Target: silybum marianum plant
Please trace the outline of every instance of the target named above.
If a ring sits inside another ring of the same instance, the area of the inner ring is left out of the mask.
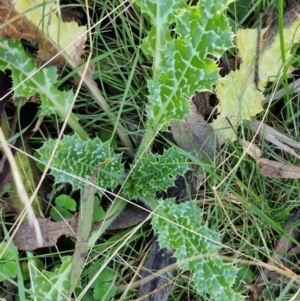
[[[233,36],[224,13],[229,2],[222,0],[211,0],[199,1],[195,6],[187,5],[185,0],[154,1],[138,0],[134,2],[151,18],[152,28],[142,44],[143,51],[153,59],[153,77],[148,82],[147,122],[143,139],[130,169],[125,172],[121,154],[116,154],[111,148],[109,142],[103,143],[99,138],[87,139],[75,116],[71,116],[72,126],[76,133],[70,136],[64,136],[60,142],[51,165],[51,171],[56,183],[71,183],[74,189],[84,189],[85,185],[82,180],[89,181],[98,167],[98,173],[94,178],[94,182],[100,193],[109,188],[113,189],[121,185],[120,196],[130,199],[142,199],[156,215],[152,220],[153,229],[157,232],[160,245],[173,250],[180,268],[192,271],[194,284],[199,292],[208,294],[213,300],[243,300],[243,297],[232,289],[238,269],[230,263],[224,263],[218,256],[221,247],[219,235],[201,224],[201,214],[192,201],[176,205],[174,199],[161,200],[156,198],[156,192],[172,186],[177,175],[183,175],[188,169],[187,157],[172,146],[161,155],[151,153],[151,142],[159,130],[167,131],[171,120],[183,120],[186,115],[190,113],[190,100],[196,91],[208,91],[218,80],[218,70],[214,58],[219,58],[225,50],[233,46],[232,41]],[[54,67],[46,67],[39,72],[37,70],[30,81],[26,81],[15,91],[26,98],[38,92],[41,96],[43,114],[57,113],[63,118],[61,113],[68,109],[59,102],[57,95],[61,93],[68,95],[67,99],[71,98],[71,92],[61,92],[55,87]],[[25,78],[37,67],[30,55],[20,48],[20,42],[2,41],[0,45],[6,53],[0,60],[1,70],[10,69],[19,73]],[[63,276],[54,278],[62,284],[56,286],[61,288],[60,296],[69,292],[67,279],[70,274],[71,261],[67,258],[63,263]],[[56,140],[48,140],[37,152],[41,162],[46,165]],[[22,61],[27,57],[30,62],[31,70],[21,68]],[[21,59],[16,61],[8,55],[13,50]],[[116,198],[120,208],[127,203],[120,198]],[[36,295],[44,289],[40,286],[35,288]],[[18,85],[17,79],[13,75],[14,87]],[[53,300],[58,297],[58,292],[53,292]],[[47,299],[52,298],[48,293]],[[171,26],[175,31],[170,31]],[[47,83],[53,88],[47,87]]]

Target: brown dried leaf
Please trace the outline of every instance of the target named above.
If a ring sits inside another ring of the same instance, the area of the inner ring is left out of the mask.
[[[39,46],[38,58],[41,62],[45,62],[54,57],[61,51],[63,52],[52,62],[60,65],[67,63],[74,67],[78,66],[81,62],[81,56],[83,52],[84,45],[86,38],[86,26],[78,26],[76,22],[64,22],[58,18],[58,6],[52,3],[46,3],[40,0],[17,0],[6,1],[0,0],[0,23],[2,25],[0,29],[0,36],[9,39],[21,38],[33,43],[37,42]]]
[[[199,157],[203,157],[203,153],[207,155],[208,158],[212,158],[215,152],[216,148],[216,138],[213,130],[211,126],[204,120],[203,116],[199,114],[195,105],[192,101],[190,102],[191,106],[192,114],[185,117],[185,121],[171,121],[171,131],[174,139],[179,147],[192,154]]]
[[[39,34],[37,28],[32,24],[27,21],[25,17],[17,13],[13,8],[8,5],[10,4],[4,5],[3,2],[5,1],[0,1],[0,25],[1,23],[0,32],[0,36],[9,39],[15,39],[19,38],[24,39],[30,42],[34,42]]]
[[[59,237],[64,235],[76,238],[77,236],[78,215],[76,213],[72,218],[64,220],[58,222],[54,222],[49,219],[45,218],[38,219],[39,225],[42,233],[43,241],[43,247],[51,247],[55,245]],[[128,205],[117,218],[108,228],[108,230],[114,230],[126,228],[130,227],[139,223],[145,220],[148,216],[149,212],[132,205]],[[36,238],[34,234],[34,230],[27,222],[23,222],[18,229],[15,234],[13,238],[13,243],[17,246],[19,250],[25,250],[29,251],[34,250],[40,248],[37,244]],[[101,227],[102,222],[98,222],[93,224],[92,229],[96,229]]]
[[[300,143],[295,141],[292,139],[282,134],[273,128],[263,123],[256,120],[251,123],[253,124],[252,125],[253,129],[257,132],[266,140],[277,146],[278,148],[291,154],[295,157],[299,159],[300,159],[300,157],[291,147],[297,148],[300,149]]]
[[[78,216],[74,215],[71,219],[63,220],[58,222],[54,222],[45,218],[37,219],[41,230],[43,241],[43,247],[50,247],[56,245],[57,241],[60,236],[64,235],[76,238],[78,220]],[[39,248],[39,246],[37,243],[33,228],[29,224],[28,222],[23,222],[20,226],[13,238],[13,241],[17,248],[21,250],[26,250],[30,251]]]
[[[174,284],[173,279],[176,275],[177,271],[174,269],[173,271],[167,272],[152,279],[147,281],[148,277],[155,276],[156,272],[176,263],[176,260],[172,251],[166,248],[161,249],[157,240],[156,236],[151,246],[143,269],[141,269],[141,285],[139,289],[139,294],[140,300],[146,301],[161,300],[165,300],[167,295],[168,295]]]
[[[171,126],[171,132],[175,141],[179,147],[198,158],[202,161],[207,162],[211,161],[216,151],[216,146],[217,146],[215,133],[209,124],[205,120],[202,114],[206,114],[207,111],[211,109],[208,102],[209,96],[204,93],[198,93],[194,99],[194,101],[190,101],[192,111],[191,115],[186,116],[184,121],[171,121],[170,128]],[[175,187],[168,189],[168,196],[176,196],[177,200],[181,201],[195,194],[198,186],[199,186],[204,178],[204,171],[199,165],[193,165],[191,169],[194,171],[185,173],[185,179],[182,177],[178,177],[175,183]],[[186,183],[190,184],[187,187]]]
[[[273,161],[266,159],[262,158],[258,160],[258,164],[259,170],[262,174],[268,177],[275,178],[285,178],[296,179],[300,178],[300,167],[296,166],[289,165],[281,162]]]
[[[243,148],[246,153],[256,160],[257,160],[262,156],[262,152],[261,151],[257,146],[252,143],[249,142],[245,140],[239,139],[239,141]]]
[[[300,178],[300,167],[296,166],[289,165],[284,163],[263,158],[261,158],[262,153],[260,149],[252,143],[240,139],[239,141],[242,145],[246,153],[248,153],[251,157],[255,159],[257,163],[259,168],[259,172],[268,177],[275,178],[289,178],[296,179]]]

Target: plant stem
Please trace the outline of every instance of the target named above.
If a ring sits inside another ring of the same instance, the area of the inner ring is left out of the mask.
[[[137,159],[145,155],[147,152],[151,147],[151,145],[156,135],[155,131],[151,128],[147,127],[144,134],[141,144],[135,157]]]
[[[126,207],[127,203],[124,198],[116,198],[110,207],[107,211],[106,217],[103,222],[100,228],[96,230],[92,231],[91,235],[90,235],[88,243],[88,247],[89,249],[93,247],[95,243],[98,239],[107,229],[123,210]]]
[[[68,125],[78,134],[81,139],[85,141],[89,139],[89,135],[87,133],[78,122],[76,119],[75,115],[72,112],[68,121]],[[65,115],[60,112],[57,111],[57,113],[62,120],[65,118]]]

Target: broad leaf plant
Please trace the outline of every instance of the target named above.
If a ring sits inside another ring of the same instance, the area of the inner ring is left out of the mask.
[[[151,151],[151,143],[159,131],[168,131],[171,120],[183,120],[185,116],[191,112],[189,102],[196,91],[210,91],[219,78],[216,61],[225,51],[233,46],[233,36],[224,13],[229,2],[225,0],[203,0],[194,5],[188,5],[186,0],[171,0],[161,1],[137,0],[133,2],[150,18],[152,27],[147,37],[143,41],[140,48],[153,59],[153,76],[148,82],[147,121],[143,138],[130,168],[126,170],[122,162],[122,153],[116,153],[111,147],[109,141],[104,143],[98,138],[90,139],[73,113],[67,122],[74,131],[74,135],[65,135],[60,142],[51,165],[51,173],[57,183],[70,183],[74,189],[85,190],[86,182],[94,184],[100,194],[109,189],[121,188],[110,210],[110,215],[115,216],[127,205],[125,199],[140,199],[153,211],[152,226],[158,236],[160,246],[173,250],[180,269],[191,270],[194,285],[200,293],[205,293],[215,300],[244,300],[243,296],[232,289],[238,269],[232,263],[224,263],[218,256],[221,246],[219,234],[211,230],[201,222],[201,212],[192,201],[180,204],[176,203],[174,199],[157,199],[156,195],[159,190],[165,191],[174,184],[175,176],[182,175],[189,169],[187,157],[178,148],[170,147],[161,154],[156,154]],[[0,70],[11,70],[12,74],[14,96],[28,98],[37,94],[41,101],[41,115],[57,114],[63,121],[67,114],[73,97],[73,91],[61,91],[57,86],[57,71],[55,66],[47,66],[40,69],[34,57],[23,48],[19,39],[8,40],[3,37],[0,41]],[[71,276],[72,260],[67,257],[62,260],[62,266],[47,274],[57,289],[47,289],[41,276],[37,275],[32,289],[37,300],[53,300],[71,293],[77,287],[80,274],[73,276],[71,284],[66,281]],[[55,143],[49,139],[37,152],[40,163],[46,165]],[[104,226],[102,232],[92,232],[88,241],[88,248],[92,247],[95,241],[108,225]],[[85,215],[93,213],[85,211]],[[98,173],[93,177],[96,169]]]

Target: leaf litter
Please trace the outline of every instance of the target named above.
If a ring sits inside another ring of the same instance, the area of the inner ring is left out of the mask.
[[[253,158],[254,158],[257,164],[259,172],[264,175],[271,178],[279,178],[300,179],[300,167],[277,161],[264,158],[261,158],[263,152],[255,145],[245,140],[239,139],[239,140],[245,152]],[[279,149],[286,150],[287,147],[285,145],[282,149],[279,145]]]
[[[43,247],[50,247],[54,246],[57,242],[58,238],[62,236],[77,238],[78,222],[78,214],[74,214],[71,218],[56,222],[51,221],[49,218],[39,218],[38,220],[42,234],[43,240]],[[117,218],[108,228],[108,230],[115,230],[127,228],[133,226],[142,222],[148,217],[149,213],[145,209],[141,209],[137,207],[132,205],[128,205],[121,213]],[[17,230],[13,236],[13,241],[19,250],[23,250],[30,251],[38,249],[39,247],[35,238],[34,231],[28,222],[23,222]],[[102,226],[102,222],[96,222],[92,224],[92,230],[100,228]]]
[[[211,124],[219,136],[224,141],[229,140],[236,141],[236,135],[234,128],[243,120],[250,120],[251,117],[263,111],[264,96],[262,92],[265,88],[268,82],[277,81],[283,71],[283,65],[280,47],[280,41],[277,22],[271,18],[267,27],[261,29],[260,45],[258,72],[259,78],[257,82],[257,88],[254,80],[256,71],[255,64],[257,55],[256,43],[251,41],[257,41],[258,29],[238,29],[236,37],[236,45],[239,50],[238,57],[241,61],[240,68],[231,72],[227,75],[219,80],[215,89],[215,93],[219,100],[217,107],[219,115]],[[291,48],[294,43],[298,43],[300,39],[300,23],[299,16],[300,6],[295,3],[287,8],[284,17],[284,26],[283,30],[284,40],[284,49],[287,62],[291,56]],[[293,70],[289,67],[288,74]]]

